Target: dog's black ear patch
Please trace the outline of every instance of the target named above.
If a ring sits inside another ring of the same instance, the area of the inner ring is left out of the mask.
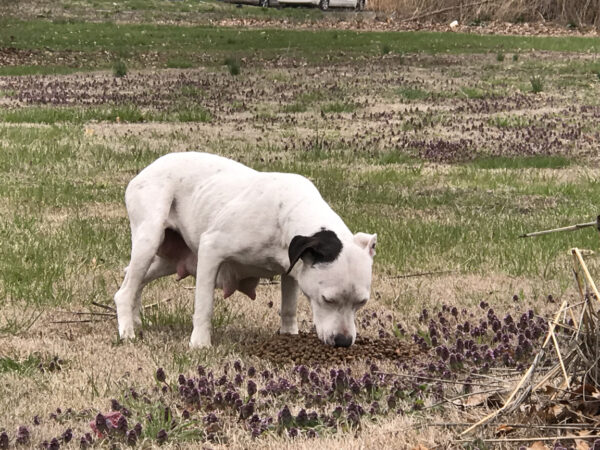
[[[290,272],[300,258],[309,255],[314,263],[324,263],[334,261],[340,253],[343,247],[342,243],[334,232],[330,230],[322,230],[310,236],[304,236],[298,235],[294,237],[290,243],[288,251],[290,266],[286,274]]]

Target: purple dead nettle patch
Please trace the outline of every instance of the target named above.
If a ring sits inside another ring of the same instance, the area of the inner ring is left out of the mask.
[[[395,361],[396,369],[391,371],[387,362],[366,359],[366,368],[356,373],[357,368],[299,364],[292,366],[285,365],[259,371],[253,366],[247,366],[240,360],[223,364],[220,370],[199,365],[193,375],[179,374],[173,378],[161,367],[154,374],[155,385],[148,390],[130,387],[125,390],[121,399],[110,399],[110,413],[98,412],[91,419],[90,432],[79,437],[79,445],[84,448],[96,445],[137,445],[141,440],[152,441],[159,445],[184,439],[227,443],[224,423],[236,423],[255,438],[272,433],[292,438],[303,436],[310,438],[343,430],[360,428],[363,421],[391,415],[415,414],[424,407],[428,397],[438,400],[445,397],[447,386],[441,379],[463,379],[465,392],[471,391],[471,374],[483,373],[495,367],[523,368],[533,356],[547,330],[547,322],[531,310],[499,313],[484,300],[471,311],[443,304],[439,310],[422,309],[418,318],[418,327],[412,334],[390,314],[366,310],[360,320],[363,332],[388,336],[394,335],[400,340],[411,340],[428,351],[408,359]],[[7,448],[12,443],[26,445],[31,443],[30,430],[25,426],[20,426],[12,438],[7,432],[0,433],[0,448]],[[89,417],[89,410],[78,414],[69,408],[63,411],[59,408],[48,417],[60,423],[80,417]],[[73,432],[68,428],[61,434],[39,444],[44,448],[57,448],[73,439]],[[512,299],[514,304],[519,305],[519,298],[516,294]],[[32,422],[39,425],[40,419],[36,415]],[[190,429],[194,430],[193,437],[185,434]],[[384,371],[380,364],[387,364]]]
[[[239,382],[240,377],[257,374],[253,366],[246,369],[237,360],[234,364],[235,374],[217,375],[201,366],[197,372],[205,375],[187,377],[181,373],[178,377],[178,392],[188,414],[202,414],[211,411],[206,422],[215,422],[235,417],[255,438],[268,431],[293,437],[300,436],[315,437],[325,432],[335,432],[338,428],[359,427],[362,416],[397,414],[397,404],[401,399],[420,404],[427,389],[417,387],[411,382],[404,383],[378,372],[378,367],[374,364],[362,376],[354,376],[350,368],[334,368],[328,369],[298,365],[285,372],[264,370],[259,377],[244,384]],[[290,405],[304,405],[294,414]]]
[[[545,319],[535,316],[533,310],[515,313],[516,320],[510,312],[501,317],[483,300],[480,304],[480,315],[463,311],[459,315],[456,308],[443,305],[442,310],[435,314],[430,315],[426,309],[421,312],[419,321],[428,328],[420,334],[427,337],[435,351],[437,359],[429,363],[427,372],[449,378],[453,372],[467,370],[484,372],[493,367],[504,366],[522,368],[530,359],[535,349],[539,347],[540,340],[547,332],[547,323]]]

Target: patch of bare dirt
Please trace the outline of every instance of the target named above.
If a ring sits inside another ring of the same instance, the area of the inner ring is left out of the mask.
[[[271,337],[263,342],[253,341],[248,342],[247,350],[249,354],[272,361],[279,364],[289,362],[312,365],[317,364],[325,365],[349,363],[368,358],[375,360],[387,359],[396,362],[404,362],[420,355],[424,351],[417,345],[404,342],[392,337],[382,338],[357,337],[356,341],[351,347],[335,347],[324,344],[315,333],[301,333],[297,335],[281,334]]]

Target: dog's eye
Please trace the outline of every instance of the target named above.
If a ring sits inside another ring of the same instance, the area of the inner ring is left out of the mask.
[[[325,296],[322,296],[322,299],[324,303],[329,304],[334,304],[335,302],[335,300],[326,298]]]

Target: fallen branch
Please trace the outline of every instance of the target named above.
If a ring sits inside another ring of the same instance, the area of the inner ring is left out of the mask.
[[[97,320],[87,319],[85,320],[70,320],[54,321],[50,321],[50,323],[55,324],[63,324],[82,323],[91,323],[100,322],[104,322],[107,320]]]
[[[91,304],[98,307],[111,311],[116,313],[116,309],[107,305],[106,305],[92,301]]]
[[[146,305],[145,304],[144,309],[147,309],[155,307],[160,305],[161,304],[170,302],[173,299],[170,297],[159,301],[152,304]]]
[[[482,442],[496,443],[523,442],[547,441],[564,440],[572,440],[579,439],[583,440],[592,439],[596,439],[600,438],[600,435],[584,435],[580,436],[554,436],[534,437],[512,438],[505,438],[483,439],[477,439],[477,441]],[[461,439],[452,441],[454,443],[469,443],[475,441],[472,439]]]
[[[490,387],[493,383],[486,384],[468,381],[460,380],[449,380],[418,375],[413,375],[396,373],[380,372],[376,372],[376,374],[380,375],[396,377],[402,377],[421,380],[426,381],[431,381],[444,383],[449,384],[465,385],[486,387]],[[500,384],[499,380],[496,384]]]
[[[459,395],[451,398],[445,399],[442,401],[423,408],[423,410],[430,409],[450,402],[454,406],[468,406],[466,405],[457,405],[452,402],[464,398],[472,397],[473,396],[483,394],[490,394],[497,393],[499,394],[506,391],[503,389],[490,389],[488,390],[480,391]]]
[[[433,275],[437,275],[453,273],[456,271],[450,270],[445,270],[443,271],[418,272],[410,274],[398,275],[388,277],[388,279],[401,279],[408,278],[426,276]]]
[[[115,313],[90,312],[70,311],[57,311],[57,313],[62,314],[82,315],[101,316],[105,316],[114,317]]]

